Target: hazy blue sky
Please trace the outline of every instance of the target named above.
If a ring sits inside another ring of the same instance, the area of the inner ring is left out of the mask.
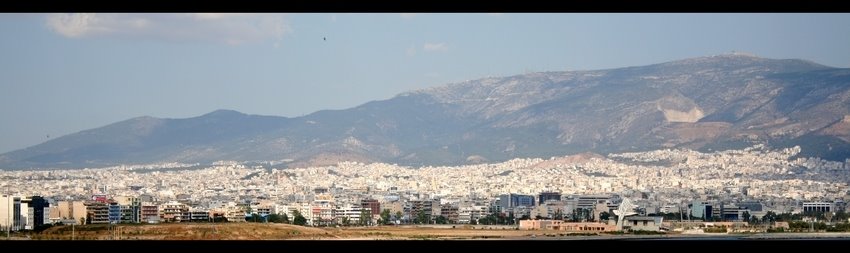
[[[582,70],[644,65],[686,58],[741,51],[769,58],[801,58],[836,67],[850,67],[850,14],[258,14],[236,15],[208,14],[0,14],[0,153],[30,146],[64,135],[144,115],[169,118],[195,117],[218,109],[233,109],[244,113],[293,117],[324,109],[345,109],[373,100],[387,99],[401,92],[487,76],[507,76],[532,71]]]

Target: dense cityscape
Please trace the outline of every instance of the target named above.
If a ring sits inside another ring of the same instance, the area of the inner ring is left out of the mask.
[[[661,231],[671,229],[661,219],[674,220],[729,222],[774,221],[778,214],[791,214],[798,218],[844,219],[845,201],[849,198],[850,161],[839,162],[799,157],[800,147],[771,151],[760,145],[744,149],[704,153],[683,149],[601,155],[583,154],[545,159],[514,159],[500,163],[437,167],[430,166],[416,168],[380,163],[343,162],[333,166],[294,168],[224,161],[207,166],[196,164],[125,165],[105,168],[70,170],[26,170],[0,171],[0,225],[7,231],[32,230],[51,225],[136,223],[280,221],[308,226],[415,224],[512,224],[527,228],[568,227],[570,222],[599,225],[601,230],[612,230],[616,211],[626,198],[633,203],[636,216],[626,217],[638,228],[638,220],[650,220],[650,230]]]

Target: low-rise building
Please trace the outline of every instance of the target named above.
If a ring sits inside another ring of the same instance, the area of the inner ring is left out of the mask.
[[[661,226],[663,221],[663,217],[657,216],[629,216],[624,219],[623,227],[625,230],[636,231],[661,231]]]
[[[107,203],[98,201],[90,201],[85,204],[87,213],[86,222],[88,224],[105,224],[109,223],[109,206]]]
[[[443,204],[445,205],[441,205],[440,211],[440,215],[446,218],[448,222],[452,224],[457,223],[458,223],[459,219],[459,211],[458,207],[450,204]]]
[[[802,209],[804,213],[813,212],[821,212],[825,213],[829,212],[833,212],[836,210],[836,206],[834,202],[820,201],[816,201],[812,202],[803,202],[802,205]]]
[[[140,222],[147,223],[159,223],[160,221],[159,206],[149,202],[143,202],[140,208]]]
[[[519,228],[522,230],[552,230],[572,232],[603,232],[616,230],[616,226],[612,224],[599,223],[595,222],[567,222],[560,220],[539,220],[533,219],[531,220],[521,220]]]
[[[160,217],[162,221],[169,222],[179,222],[183,217],[183,213],[189,210],[188,206],[179,202],[171,201],[160,205]]]

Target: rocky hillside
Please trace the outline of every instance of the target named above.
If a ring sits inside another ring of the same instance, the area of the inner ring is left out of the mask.
[[[502,161],[517,157],[549,157],[589,152],[600,153],[634,151],[664,148],[688,148],[702,150],[738,148],[760,143],[773,147],[802,146],[802,155],[837,160],[850,159],[850,69],[833,68],[802,60],[761,58],[748,55],[731,54],[681,60],[646,66],[590,71],[546,72],[469,81],[404,93],[387,100],[369,102],[350,109],[321,111],[295,118],[250,115],[223,110],[190,119],[164,119],[141,117],[62,137],[28,148],[0,155],[0,168],[69,167],[97,166],[122,163],[240,161],[283,161],[292,166],[331,164],[343,160],[388,162],[409,165],[457,164]]]

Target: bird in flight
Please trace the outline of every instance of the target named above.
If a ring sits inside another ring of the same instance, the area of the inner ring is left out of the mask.
[[[323,41],[326,41],[326,37],[323,37]]]

